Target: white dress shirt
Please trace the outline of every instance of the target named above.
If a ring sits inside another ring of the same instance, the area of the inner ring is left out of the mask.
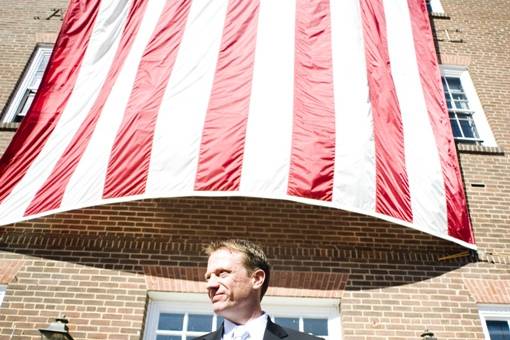
[[[239,333],[244,333],[245,330],[249,335],[242,337],[243,340],[263,340],[268,318],[268,314],[264,313],[259,317],[249,321],[243,325],[238,325],[226,319],[224,321],[224,330],[222,340],[233,340],[235,335]]]

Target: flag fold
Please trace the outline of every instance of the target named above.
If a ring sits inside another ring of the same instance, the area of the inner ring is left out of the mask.
[[[470,248],[475,248],[457,155],[448,116],[425,0],[102,0],[71,0],[43,80],[31,107],[0,161],[0,225],[83,207],[146,198],[211,195],[233,195],[291,200],[367,214],[443,238]]]

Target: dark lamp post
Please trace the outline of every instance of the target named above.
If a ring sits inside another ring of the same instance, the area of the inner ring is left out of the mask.
[[[53,322],[45,329],[38,329],[41,334],[41,340],[74,340],[72,336],[68,333],[68,329],[67,325],[68,321],[64,315],[62,318],[58,318]]]
[[[437,339],[433,333],[427,329],[426,331],[421,334],[421,338],[424,340],[437,340]]]

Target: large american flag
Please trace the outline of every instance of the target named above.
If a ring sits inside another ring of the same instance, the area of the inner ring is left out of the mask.
[[[473,248],[473,239],[455,147],[447,113],[425,0],[71,0],[45,76],[32,106],[0,162],[0,224],[6,224],[76,208],[137,199],[197,195],[238,195],[290,200],[354,211],[394,222]]]

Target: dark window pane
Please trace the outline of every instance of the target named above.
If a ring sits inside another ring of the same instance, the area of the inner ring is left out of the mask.
[[[160,316],[158,325],[158,329],[161,330],[182,330],[183,326],[183,322],[184,316],[183,314],[179,314],[161,313]]]
[[[509,328],[508,323],[507,321],[499,321],[487,320],[486,322],[490,337],[491,340],[506,340],[510,339],[510,332]]]
[[[328,319],[308,319],[306,318],[303,320],[304,324],[304,332],[309,333],[311,333],[315,335],[321,335],[326,336],[328,335],[327,320]]]
[[[455,118],[451,118],[450,121],[452,129],[453,135],[455,137],[462,137],[462,133],[461,132],[458,124]]]
[[[474,133],[472,125],[470,121],[466,119],[461,119],[459,121],[461,125],[463,133],[466,138],[476,138],[475,134]]]
[[[173,335],[172,336],[168,335],[157,335],[156,340],[181,340],[181,336],[177,336]]]
[[[212,315],[207,315],[189,314],[188,326],[188,330],[191,331],[197,331],[210,332],[212,328]]]
[[[35,91],[31,90],[27,90],[24,95],[21,101],[14,119],[14,122],[20,122],[27,113],[32,103],[35,96]]]
[[[469,110],[469,105],[467,101],[462,100],[460,101],[455,101],[455,107],[458,109],[465,110]]]
[[[452,92],[456,92],[458,91],[463,92],[463,89],[460,80],[460,78],[456,78],[448,77],[446,78],[449,87]]]
[[[31,82],[28,86],[33,89],[37,89],[39,86],[48,63],[50,55],[48,54],[44,54],[40,62],[37,66],[37,69],[35,74]]]
[[[276,317],[274,322],[284,327],[290,328],[292,329],[299,330],[299,319],[297,318],[280,318]]]
[[[457,101],[459,101],[463,100],[463,101],[467,100],[467,99],[464,93],[452,93],[452,98]]]
[[[37,70],[38,73],[43,73],[46,68],[47,65],[49,61],[50,55],[51,54],[45,53],[42,58],[40,63],[39,64]]]

